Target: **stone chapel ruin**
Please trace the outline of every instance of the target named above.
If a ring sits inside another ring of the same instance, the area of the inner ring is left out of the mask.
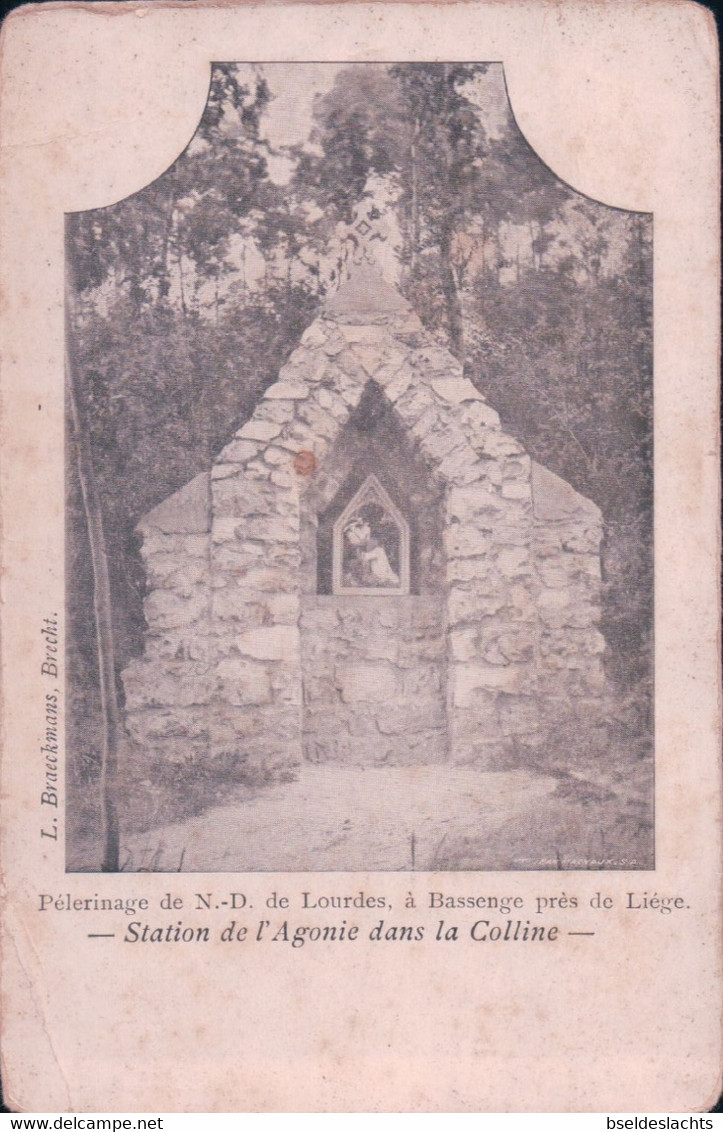
[[[433,340],[402,296],[365,265],[330,299],[248,421],[206,471],[146,515],[138,525],[147,577],[145,653],[124,670],[127,727],[133,739],[153,758],[190,762],[222,757],[279,773],[306,760],[366,763],[472,763],[484,768],[524,761],[525,751],[559,715],[583,720],[602,690],[604,641],[599,631],[601,514],[594,504],[526,455],[450,354]]]

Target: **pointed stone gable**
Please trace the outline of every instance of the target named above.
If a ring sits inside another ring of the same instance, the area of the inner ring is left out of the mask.
[[[415,720],[433,702],[425,739],[415,746],[399,736],[384,748],[386,759],[402,748],[405,761],[424,756],[490,764],[538,735],[541,714],[569,708],[571,695],[583,706],[602,686],[602,639],[595,626],[599,613],[601,515],[596,507],[553,474],[533,464],[450,354],[427,333],[407,302],[366,264],[327,303],[249,419],[220,454],[212,469],[146,517],[140,527],[151,592],[145,606],[149,630],[145,657],[124,673],[129,728],[138,740],[169,753],[238,757],[272,771],[300,760],[302,748],[325,758],[371,751],[395,710],[412,703]],[[441,575],[436,595],[344,596],[316,593],[315,548],[320,516],[341,489],[344,445],[367,389],[373,389],[410,444],[410,453],[429,480],[430,499],[439,497]],[[357,628],[318,650],[302,644],[302,634],[334,633],[344,623]],[[333,741],[301,744],[308,730],[333,733]],[[300,474],[299,453],[314,454],[312,474]],[[168,517],[188,511],[194,531],[181,528]],[[426,661],[418,644],[427,632],[435,638]],[[325,650],[330,659],[322,674],[314,670]]]

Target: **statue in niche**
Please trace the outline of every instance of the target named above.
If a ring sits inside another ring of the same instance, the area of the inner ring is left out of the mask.
[[[370,475],[334,525],[334,592],[343,594],[366,593],[409,593],[409,536],[406,522],[376,478]]]
[[[390,564],[390,555],[398,559],[398,528],[375,504],[370,504],[354,517],[344,530],[346,543],[342,570],[345,587],[399,587],[399,577]]]

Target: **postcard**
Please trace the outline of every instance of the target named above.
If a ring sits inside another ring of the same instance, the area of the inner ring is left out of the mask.
[[[15,11],[2,28],[0,121],[3,603],[3,1069],[10,1105],[22,1111],[705,1112],[718,1098],[721,1057],[717,42],[709,13],[691,3],[164,4],[160,3],[34,4]]]

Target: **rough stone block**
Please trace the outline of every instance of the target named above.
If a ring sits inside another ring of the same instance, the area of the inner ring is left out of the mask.
[[[462,406],[459,417],[460,421],[470,435],[482,442],[488,430],[496,431],[500,429],[500,417],[490,406],[480,400],[471,403],[467,403]]]
[[[212,690],[212,674],[207,664],[190,662],[167,662],[163,664],[155,664],[143,659],[131,662],[123,674],[123,683],[129,709],[161,707],[166,708],[184,708],[194,705],[201,705],[207,702]]]
[[[585,526],[575,532],[562,535],[561,544],[566,551],[597,557],[598,550],[602,539],[602,528],[597,526],[589,527]]]
[[[211,561],[211,587],[219,588],[226,584],[233,584],[248,577],[250,571],[264,567],[284,571],[284,578],[291,579],[287,584],[288,592],[294,592],[298,587],[298,578],[297,573],[300,563],[299,547],[294,544],[276,544],[272,545],[238,538],[234,541],[221,543],[214,545]]]
[[[567,626],[575,628],[585,628],[590,624],[595,615],[594,608],[581,601],[581,594],[569,586],[557,589],[546,589],[541,591],[538,598],[538,605],[542,622],[549,628],[559,628]]]
[[[440,398],[455,405],[471,401],[479,401],[484,402],[485,399],[469,379],[456,377],[432,379],[431,385],[434,391]]]
[[[534,733],[540,728],[540,713],[538,700],[531,696],[513,696],[501,693],[498,698],[498,712],[501,730],[506,735],[518,735]]]
[[[251,418],[236,434],[237,438],[244,440],[266,442],[270,441],[279,435],[282,430],[283,422],[279,421],[274,421]]]
[[[574,567],[576,572],[587,575],[595,581],[599,581],[601,577],[601,565],[599,555],[595,554],[579,553],[574,556]]]
[[[209,726],[208,707],[202,706],[145,709],[137,711],[129,710],[126,715],[126,727],[131,737],[143,750],[148,750],[165,741],[173,743],[181,757],[188,759],[189,744],[193,746],[200,740],[205,747],[209,738]]]
[[[279,593],[270,595],[264,599],[264,608],[270,618],[277,624],[297,624],[299,619],[301,606],[300,597],[296,594]]]
[[[584,677],[587,690],[593,693],[598,693],[604,690],[605,686],[605,673],[603,664],[601,660],[597,659],[590,663],[585,672]]]
[[[508,596],[510,616],[510,620],[534,623],[538,622],[538,615],[536,603],[528,589],[520,584],[514,584],[510,587]]]
[[[244,540],[248,539],[253,540],[266,544],[293,544],[298,545],[298,517],[289,515],[269,515],[261,517],[255,516],[245,519],[237,534],[243,535]]]
[[[465,447],[466,443],[458,430],[451,426],[435,426],[434,422],[437,418],[435,409],[429,409],[412,428],[412,433],[418,437],[420,449],[431,461],[439,462],[446,457]]]
[[[381,660],[395,662],[399,659],[400,645],[396,635],[373,624],[365,627],[365,632],[358,634],[353,632],[349,634],[350,654],[373,660]]]
[[[341,697],[344,703],[369,702],[386,702],[398,695],[400,682],[397,671],[389,664],[381,663],[348,663],[337,666],[335,672],[335,681],[340,690]]]
[[[448,632],[450,654],[453,660],[463,662],[480,657],[480,647],[479,632],[476,627],[465,626],[461,628],[451,628]]]
[[[338,330],[348,343],[362,343],[387,349],[393,344],[393,340],[387,331],[376,325],[340,324]]]
[[[291,469],[293,459],[288,450],[276,445],[269,445],[263,450],[262,457],[265,462],[275,468],[287,467]],[[288,483],[293,482],[293,477],[289,477]]]
[[[374,380],[383,387],[387,386],[399,372],[402,366],[406,365],[407,358],[405,352],[392,346],[386,349],[383,362],[374,375]]]
[[[347,346],[347,341],[340,332],[340,327],[335,324],[325,322],[326,343],[323,347],[324,354],[329,358],[336,358]]]
[[[325,331],[325,324],[320,320],[316,320],[306,329],[301,338],[301,344],[308,349],[323,348],[327,342],[327,335]]]
[[[590,500],[576,492],[568,483],[536,462],[532,462],[531,479],[532,485],[535,517],[541,520],[564,520],[576,515],[580,519],[599,524],[602,518],[599,508]]]
[[[491,458],[498,458],[516,455],[524,455],[524,451],[519,443],[514,439],[506,434],[489,429],[482,438],[482,449],[487,456]]]
[[[525,626],[514,631],[502,633],[497,640],[497,646],[505,662],[525,663],[533,659],[538,638],[538,634],[535,628]]]
[[[412,356],[413,362],[418,369],[426,375],[437,375],[441,378],[463,380],[463,372],[461,363],[445,349],[435,344],[430,344],[422,347],[415,351]]]
[[[204,583],[208,576],[207,562],[197,557],[188,557],[182,553],[158,554],[147,557],[146,571],[149,588],[153,589],[161,587],[179,592],[183,596],[190,596],[195,586]]]
[[[450,626],[469,621],[477,621],[483,616],[496,614],[506,605],[507,595],[502,592],[487,592],[482,588],[472,586],[466,587],[454,586],[449,590],[448,605],[448,618]]]
[[[280,370],[279,377],[282,382],[288,382],[306,384],[317,384],[325,378],[328,365],[328,358],[323,354],[314,351],[296,350],[284,367]]]
[[[442,664],[426,664],[418,663],[412,667],[401,671],[401,692],[404,699],[418,697],[436,697],[442,688],[443,676]]]
[[[386,395],[392,404],[395,404],[415,380],[414,370],[406,363],[402,363],[392,375],[382,371],[377,375],[378,382],[383,385]]]
[[[213,492],[214,530],[219,518],[232,517],[250,518],[257,516],[275,516],[282,515],[298,522],[298,505],[289,493],[273,488],[269,483],[249,482],[241,475],[214,483]]]
[[[494,572],[494,566],[489,557],[470,558],[456,558],[448,560],[446,574],[448,580],[451,584],[478,581],[483,582],[490,591],[499,589],[499,583]]]
[[[257,481],[262,481],[269,482],[270,478],[270,469],[261,458],[257,458],[248,462],[245,467],[245,475],[250,482]]]
[[[446,485],[466,486],[480,481],[480,469],[474,452],[469,444],[465,442],[460,445],[441,459],[436,469],[436,476]]]
[[[309,396],[309,387],[304,383],[296,381],[279,381],[267,388],[264,395],[265,399],[276,400],[303,400]]]
[[[481,557],[487,554],[490,548],[490,539],[488,533],[469,523],[456,523],[446,527],[443,533],[445,550],[449,558]]]
[[[348,732],[322,731],[313,730],[305,732],[303,744],[305,760],[313,763],[342,762],[346,763],[350,761],[352,750],[352,741]]]
[[[211,471],[211,477],[212,481],[221,480],[238,474],[238,465],[230,463],[215,463]]]
[[[434,405],[434,397],[430,390],[423,385],[415,384],[409,386],[403,394],[396,399],[395,408],[407,428],[412,428],[430,406]]]
[[[310,669],[304,656],[302,660],[302,694],[303,702],[309,706],[327,708],[340,702],[339,691],[335,684],[331,673]]]
[[[298,706],[278,704],[232,705],[217,697],[211,705],[209,729],[212,742],[216,745],[248,752],[259,751],[266,741],[273,752],[274,746],[281,752],[294,747],[299,757],[301,748],[300,736],[301,724],[301,714]]]
[[[511,546],[502,548],[495,554],[495,564],[499,572],[503,577],[512,579],[528,573],[531,565],[529,552],[525,546]]]
[[[272,696],[269,672],[264,665],[250,663],[240,658],[231,657],[219,662],[216,671],[216,691],[231,703],[239,705],[252,704],[265,704],[271,702]]]
[[[213,613],[214,621],[233,622],[237,628],[250,628],[263,625],[263,613],[262,606],[251,598],[245,586],[236,584],[216,589],[213,595]]]
[[[460,487],[454,485],[448,492],[446,503],[447,516],[450,521],[457,521],[474,525],[474,520],[483,515],[498,515],[505,510],[505,503],[491,486],[486,484]]]
[[[197,624],[186,628],[170,630],[161,636],[147,636],[144,658],[150,662],[164,664],[170,661],[198,661],[209,662],[215,655],[216,639],[207,633],[202,632]]]
[[[315,396],[306,401],[299,404],[298,417],[300,421],[305,423],[315,437],[318,436],[326,440],[334,440],[339,432],[339,424],[332,414],[323,409]]]
[[[449,725],[449,745],[450,755],[454,763],[482,760],[489,749],[504,741],[504,736],[500,726],[497,708],[497,697],[480,691],[473,708],[459,708],[451,713]]]
[[[298,590],[298,576],[296,572],[289,568],[271,566],[267,567],[249,568],[239,573],[239,578],[248,589],[272,593],[280,592],[293,593]]]
[[[416,732],[442,730],[446,728],[446,713],[441,702],[426,699],[416,702],[408,701],[392,706],[380,705],[373,711],[374,721],[379,732],[385,735],[403,735]]]
[[[235,543],[239,542],[242,536],[244,523],[242,518],[235,516],[227,516],[214,518],[211,534],[213,544],[230,542]]]
[[[144,602],[144,613],[150,632],[158,632],[177,627],[185,627],[209,617],[209,598],[207,592],[202,589],[188,597],[181,596],[175,592],[158,589],[151,592]]]
[[[277,663],[270,666],[269,672],[274,703],[285,704],[301,705],[303,700],[302,691],[302,680],[297,666],[289,666]]]
[[[267,421],[273,424],[288,424],[293,420],[297,402],[291,400],[277,401],[273,397],[265,398],[258,404],[251,420],[260,422]],[[291,384],[284,381],[284,385]]]
[[[531,501],[531,489],[528,482],[511,480],[503,482],[501,489],[502,498],[526,501]]]
[[[297,478],[292,465],[290,463],[287,465],[281,465],[273,469],[270,475],[270,481],[274,486],[286,489],[296,485]]]
[[[261,450],[261,445],[257,442],[250,440],[234,440],[223,449],[216,462],[216,466],[212,474],[215,478],[216,467],[226,464],[243,464],[257,456]]]
[[[523,668],[515,665],[497,666],[482,664],[455,664],[450,667],[448,679],[452,689],[453,702],[456,707],[465,708],[475,707],[475,699],[479,692],[502,691],[509,693],[519,692],[522,687]]]
[[[587,657],[595,657],[601,655],[605,650],[605,639],[595,628],[579,628],[567,627],[558,629],[546,630],[541,636],[541,655],[547,657],[553,655],[563,658],[574,656]]]
[[[275,625],[277,626],[262,627],[240,634],[238,640],[238,649],[244,655],[252,658],[274,660],[284,660],[291,665],[299,665],[300,647],[299,629],[295,626],[287,625]]]
[[[499,461],[499,465],[501,469],[504,481],[509,482],[516,482],[523,481],[529,484],[531,477],[531,461],[529,457],[525,455],[509,457]]]
[[[537,564],[537,571],[543,586],[554,589],[567,586],[570,582],[570,564],[568,560],[559,556],[542,557]]]
[[[493,771],[503,767],[508,767],[512,752],[509,738],[502,736],[498,739],[489,738],[482,734],[464,739],[454,739],[453,744],[453,764],[459,766],[473,766],[481,770]]]
[[[334,418],[338,425],[343,425],[349,417],[349,405],[347,400],[335,391],[322,386],[317,390],[315,400],[320,408]]]
[[[356,359],[370,378],[373,378],[382,367],[387,357],[387,352],[383,345],[379,345],[370,341],[371,342],[358,342],[354,344],[353,353]]]

